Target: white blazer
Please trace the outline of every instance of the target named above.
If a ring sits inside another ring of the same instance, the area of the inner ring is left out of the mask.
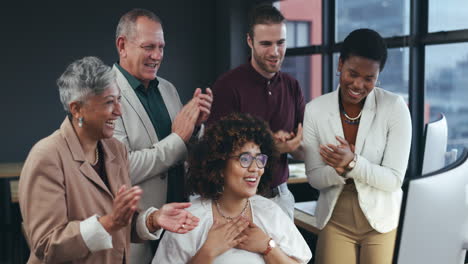
[[[401,187],[406,170],[409,156],[411,139],[411,120],[408,108],[402,97],[377,87],[375,87],[372,92],[368,95],[364,105],[356,139],[355,152],[357,156],[357,162],[354,169],[347,173],[346,177],[353,178],[356,186],[360,206],[370,225],[377,231],[383,234],[397,228],[402,195]],[[338,98],[339,88],[337,90],[319,97],[310,102],[306,106],[304,121],[304,140],[306,173],[310,184],[320,191],[316,212],[318,228],[323,229],[330,218],[337,200],[345,184],[344,178],[338,175],[334,169],[323,162],[319,152],[319,144],[338,144],[335,136],[345,137],[341,123]]]
[[[145,210],[151,206],[160,208],[166,202],[167,184],[167,173],[169,168],[182,162],[186,158],[187,150],[185,143],[176,133],[172,133],[161,141],[158,138],[153,125],[143,105],[123,74],[114,65],[113,69],[116,73],[116,81],[121,91],[122,98],[121,102],[122,108],[122,116],[116,121],[115,126],[114,137],[118,139],[126,145],[129,152],[130,178],[133,185],[139,185],[143,191],[143,195],[140,204],[140,208]],[[173,120],[182,107],[179,96],[174,86],[163,78],[157,77],[159,83],[158,88],[161,94],[171,119]]]

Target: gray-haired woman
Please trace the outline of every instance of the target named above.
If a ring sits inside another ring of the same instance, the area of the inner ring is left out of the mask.
[[[31,253],[28,263],[128,263],[130,240],[158,239],[163,228],[173,232],[186,233],[198,225],[198,219],[185,210],[191,204],[187,203],[165,205],[159,210],[152,208],[140,213],[136,210],[143,191],[138,187],[130,187],[128,168],[127,151],[121,143],[113,138],[114,122],[121,114],[120,91],[115,82],[114,72],[100,60],[94,57],[86,57],[70,64],[57,82],[61,101],[67,113],[66,117],[59,130],[36,144],[29,154],[20,177],[19,190],[20,207],[24,221],[26,234],[31,246]]]

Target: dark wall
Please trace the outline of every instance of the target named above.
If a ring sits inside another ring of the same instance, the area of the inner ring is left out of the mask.
[[[60,102],[55,81],[70,62],[85,56],[97,56],[110,65],[118,59],[114,41],[115,28],[119,18],[122,14],[134,7],[140,7],[152,10],[163,19],[166,44],[164,61],[158,74],[174,83],[184,103],[188,100],[196,87],[214,81],[216,77],[216,20],[215,16],[217,5],[215,0],[192,1],[178,0],[152,1],[95,1],[91,4],[82,3],[74,6],[68,4],[67,7],[55,6],[49,1],[40,6],[27,6],[21,1],[10,1],[9,7],[3,7],[0,17],[1,39],[0,87],[1,91],[0,102],[0,135],[1,141],[0,162],[13,162],[24,161],[32,145],[40,139],[50,134],[59,127],[65,115]],[[223,71],[228,69],[217,69]]]

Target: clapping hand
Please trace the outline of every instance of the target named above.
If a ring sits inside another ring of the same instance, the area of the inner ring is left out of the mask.
[[[192,98],[187,104],[183,106],[179,113],[176,116],[172,124],[172,131],[181,137],[183,141],[187,143],[190,139],[194,130],[196,121],[198,120],[200,113],[199,102],[199,98]]]
[[[265,250],[268,242],[270,238],[265,232],[252,222],[250,222],[248,227],[241,233],[242,236],[243,234],[246,238],[235,247],[241,249],[256,253],[263,253]]]
[[[191,203],[169,203],[171,204],[166,204],[159,210],[154,212],[150,215],[153,225],[150,231],[154,232],[156,230],[160,228],[176,233],[180,233],[183,234],[188,232],[195,228],[199,224],[199,219],[186,210],[185,209],[191,206]]]
[[[98,220],[106,230],[106,231],[110,233],[118,230],[129,225],[132,219],[133,215],[137,209],[138,203],[141,198],[143,191],[137,186],[127,189],[128,188],[124,185],[119,188],[117,193],[113,202],[113,209],[111,213],[107,215],[100,217]]]
[[[207,255],[216,257],[222,254],[231,248],[235,247],[247,237],[241,234],[248,226],[248,221],[241,217],[239,218],[230,222],[222,223],[215,221],[208,234],[207,239],[202,247],[199,251],[211,252],[209,253],[204,253]]]
[[[340,144],[338,145],[329,144],[325,145],[320,144],[320,154],[324,162],[328,165],[334,168],[338,174],[342,175],[345,171],[346,166],[353,160],[354,156],[354,145],[350,144],[344,139],[342,137],[336,136],[336,138]]]
[[[302,140],[303,132],[302,134],[303,129],[301,124],[299,124],[297,130],[297,134],[294,134],[294,132],[289,133],[282,130],[273,133],[273,137],[277,148],[280,153],[290,153],[294,151],[300,146]]]
[[[207,120],[209,116],[211,111],[211,107],[213,100],[213,96],[212,92],[210,88],[206,88],[206,94],[203,94],[201,89],[197,88],[194,93],[193,98],[198,98],[198,100],[197,100],[200,113],[196,122],[196,125],[199,126]]]

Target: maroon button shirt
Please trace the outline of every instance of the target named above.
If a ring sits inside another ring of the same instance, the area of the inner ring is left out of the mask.
[[[279,130],[283,130],[287,132],[295,131],[299,123],[303,122],[305,104],[303,95],[297,80],[285,73],[279,72],[270,80],[259,74],[252,66],[250,61],[222,75],[213,85],[213,93],[214,99],[209,120],[209,123],[219,119],[224,116],[232,112],[237,112],[248,113],[261,118],[269,123],[271,129],[274,133]],[[276,187],[282,183],[286,182],[289,176],[287,154],[282,154],[273,176],[272,187]]]

